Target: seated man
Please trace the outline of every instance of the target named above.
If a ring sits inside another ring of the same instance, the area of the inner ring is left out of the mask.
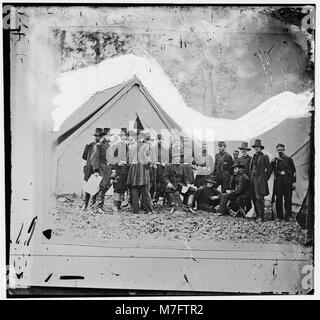
[[[156,170],[155,180],[156,178],[155,185],[155,191],[153,200],[153,204],[156,205],[157,205],[160,197],[164,198],[166,186],[163,180],[163,173],[165,169],[165,164],[163,163],[156,163]]]
[[[221,193],[217,190],[215,189],[216,181],[210,178],[208,178],[204,181],[206,185],[202,188],[197,190],[195,197],[196,206],[198,210],[202,210],[210,212],[215,212],[214,208],[218,205],[219,205],[221,197]]]
[[[240,214],[243,216],[246,214],[243,208],[246,203],[247,199],[250,195],[250,191],[249,178],[243,171],[244,170],[244,166],[240,161],[236,161],[232,167],[236,176],[235,182],[233,190],[226,190],[226,193],[223,193],[221,198],[219,211],[223,215],[227,214],[236,215]]]
[[[194,196],[196,189],[193,185],[192,176],[189,175],[192,170],[190,171],[190,167],[180,163],[180,150],[172,150],[172,159],[173,163],[168,164],[165,168],[163,174],[163,181],[166,187],[166,195],[168,199],[169,203],[171,207],[170,213],[172,213],[177,209],[178,205],[176,199],[181,193],[186,201],[186,209],[191,213],[195,213],[192,208],[194,200]]]

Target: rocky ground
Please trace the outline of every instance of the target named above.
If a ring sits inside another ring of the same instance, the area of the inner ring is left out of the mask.
[[[81,198],[74,195],[63,195],[53,199],[50,213],[53,224],[53,237],[57,238],[65,236],[72,237],[87,241],[108,239],[109,240],[147,239],[172,240],[224,240],[238,242],[271,243],[301,243],[303,240],[303,233],[299,226],[294,221],[290,222],[281,222],[267,221],[263,223],[259,223],[255,222],[251,219],[237,218],[199,211],[195,215],[182,211],[177,211],[171,216],[169,210],[163,207],[158,207],[156,214],[133,214],[128,210],[123,210],[118,214],[112,216],[111,203],[110,199],[106,200],[105,208],[109,214],[102,215],[91,211],[84,211],[80,209],[82,203]]]

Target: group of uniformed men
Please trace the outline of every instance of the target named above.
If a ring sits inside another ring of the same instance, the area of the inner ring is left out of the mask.
[[[265,221],[264,197],[269,194],[268,181],[274,172],[274,192],[276,205],[277,219],[282,220],[290,220],[292,208],[292,192],[296,178],[296,170],[292,158],[286,155],[284,144],[280,143],[276,146],[278,155],[270,162],[268,155],[261,152],[264,148],[260,139],[256,139],[252,147],[255,152],[252,157],[248,153],[251,149],[245,141],[237,148],[242,152],[242,156],[237,149],[233,153],[233,158],[226,150],[226,143],[222,141],[218,143],[219,151],[215,156],[213,171],[196,176],[197,168],[206,167],[206,161],[197,164],[195,160],[182,162],[181,153],[176,144],[172,144],[170,162],[161,162],[161,150],[162,136],[158,134],[156,145],[151,143],[151,137],[149,133],[142,131],[138,132],[122,130],[118,142],[111,146],[112,135],[109,128],[96,128],[94,135],[94,141],[86,145],[82,157],[86,162],[84,169],[84,180],[88,181],[91,175],[100,175],[102,178],[97,195],[84,194],[84,200],[82,208],[86,210],[89,206],[98,213],[105,213],[104,202],[106,192],[113,184],[113,212],[118,212],[120,208],[127,205],[132,207],[132,213],[139,213],[142,208],[145,213],[152,213],[161,196],[170,208],[172,214],[179,206],[183,206],[186,211],[193,213],[197,210],[203,210],[211,212],[217,212],[222,215],[243,216],[250,211],[253,203],[257,221]],[[112,153],[124,152],[120,161],[108,163],[107,154],[111,149]],[[123,204],[126,193],[128,201]],[[221,191],[216,190],[220,185]]]

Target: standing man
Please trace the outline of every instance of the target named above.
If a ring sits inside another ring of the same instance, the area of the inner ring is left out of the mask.
[[[130,187],[131,193],[131,198],[133,213],[138,215],[140,208],[140,196],[142,200],[143,207],[147,214],[152,212],[152,206],[151,199],[149,191],[150,185],[150,173],[149,175],[150,157],[149,146],[145,144],[146,134],[140,130],[138,141],[134,140],[133,136],[137,134],[132,135],[132,139],[129,145],[129,149],[130,167],[128,172],[126,184]]]
[[[274,185],[276,198],[276,210],[278,219],[289,221],[291,217],[292,213],[292,195],[293,185],[296,181],[296,169],[294,164],[293,159],[285,154],[285,145],[279,142],[276,147],[277,153],[278,151],[278,156],[273,159],[271,163],[272,169],[274,173],[274,177],[275,181]],[[284,200],[285,216],[283,213],[283,199]]]
[[[149,168],[148,167],[150,179],[150,185],[148,186],[149,192],[152,201],[154,196],[156,187],[156,164],[154,144],[155,138],[151,137],[151,133],[147,131],[145,131],[145,138],[144,142],[146,150],[146,151],[149,155],[150,159]]]
[[[239,157],[239,150],[234,150],[233,153],[233,163],[235,163]]]
[[[243,172],[249,177],[249,170],[250,164],[252,157],[247,153],[252,149],[248,147],[248,142],[242,142],[241,146],[237,149],[241,150],[241,152],[242,156],[240,157],[239,158],[240,163],[244,166]],[[250,194],[247,199],[247,203],[245,204],[245,208],[246,212],[249,212],[251,209],[252,207]]]
[[[206,148],[203,148],[203,151],[199,153],[196,157],[195,161],[195,169],[196,167],[195,174],[196,174],[195,181],[195,185],[197,188],[201,188],[207,183],[205,182],[209,177],[210,179],[210,173],[212,172],[213,168],[213,157],[207,153],[207,152]]]
[[[104,128],[101,134],[101,139],[94,147],[92,156],[91,161],[95,176],[101,175],[102,179],[100,183],[98,194],[97,204],[96,209],[97,207],[97,212],[101,214],[105,213],[103,206],[106,192],[110,187],[111,166],[107,162],[106,153],[109,148],[110,136],[111,136],[109,132],[111,128]]]
[[[114,189],[113,198],[113,212],[117,214],[119,210],[124,199],[125,192],[127,188],[126,182],[129,169],[129,165],[127,159],[127,144],[128,134],[126,128],[121,128],[120,139],[115,146],[115,150],[117,151],[118,159],[114,166],[115,174],[115,179],[113,185]]]
[[[222,141],[218,143],[219,151],[220,152],[215,155],[215,161],[213,175],[213,180],[217,180],[217,184],[216,186],[217,188],[220,184],[221,186],[221,192],[223,193],[228,189],[229,189],[231,173],[233,162],[231,155],[225,151],[226,147],[226,142]]]
[[[84,181],[88,181],[90,177],[94,172],[91,163],[91,158],[94,148],[95,144],[99,142],[101,139],[102,128],[97,128],[96,127],[94,135],[93,133],[94,139],[94,141],[86,145],[83,152],[82,157],[82,159],[86,161],[86,163],[84,167]],[[85,193],[83,201],[82,209],[85,210],[87,209],[88,203],[90,199],[90,195],[89,193]],[[94,205],[96,197],[96,195],[94,195],[91,200],[91,205]]]
[[[155,191],[154,195],[153,204],[156,206],[158,202],[160,197],[164,197],[166,188],[163,179],[163,174],[165,167],[165,166],[168,161],[168,159],[167,159],[163,156],[164,152],[162,152],[164,148],[163,143],[163,138],[161,134],[157,134],[157,141],[156,146],[154,152],[156,159],[156,165],[155,170],[156,174],[155,187]]]
[[[251,146],[255,149],[255,153],[251,160],[249,172],[250,174],[250,180],[251,198],[254,204],[255,210],[257,215],[256,222],[264,221],[264,196],[269,195],[268,181],[270,178],[272,170],[268,156],[261,151],[265,148],[262,144],[260,139],[256,139],[254,144]]]
[[[249,175],[249,170],[251,159],[252,157],[247,153],[252,149],[248,147],[248,143],[246,142],[242,142],[241,146],[237,149],[241,150],[242,157],[239,157],[239,161],[244,165],[244,172],[248,177]]]

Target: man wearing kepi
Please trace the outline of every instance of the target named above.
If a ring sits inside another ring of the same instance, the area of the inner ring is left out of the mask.
[[[156,170],[155,179],[156,177],[155,185],[155,189],[154,198],[153,202],[156,206],[158,202],[160,197],[164,197],[166,188],[165,184],[163,180],[163,174],[165,167],[165,166],[168,162],[168,158],[169,154],[166,151],[163,145],[163,138],[161,134],[157,134],[157,140],[156,145],[154,149],[154,154],[156,158]]]
[[[97,197],[97,203],[96,207],[98,213],[106,213],[103,207],[104,203],[105,195],[110,186],[111,166],[112,165],[108,165],[106,155],[107,151],[109,148],[110,136],[111,136],[109,132],[111,128],[104,128],[101,136],[101,140],[94,147],[91,161],[94,172],[95,175],[99,175],[103,178],[100,183],[99,190]]]
[[[233,163],[235,163],[239,157],[239,150],[234,150],[233,153]]]
[[[215,161],[213,175],[213,179],[217,181],[217,183],[216,187],[220,186],[221,184],[221,192],[223,193],[228,189],[230,184],[231,170],[233,164],[233,160],[231,155],[225,151],[226,147],[226,142],[222,141],[218,143],[219,151],[220,152],[215,155]]]
[[[292,211],[292,193],[293,185],[296,181],[296,169],[292,158],[285,154],[285,144],[279,143],[276,147],[277,153],[278,151],[278,156],[273,159],[271,163],[272,169],[274,173],[274,184],[276,199],[276,210],[278,219],[289,221],[291,217]],[[283,213],[283,199],[284,200],[285,216]]]
[[[248,147],[248,142],[242,142],[241,146],[238,148],[241,152],[242,155],[239,158],[240,163],[244,166],[243,172],[249,177],[249,170],[251,159],[252,157],[247,153],[252,149]],[[250,195],[247,199],[247,201],[245,207],[246,212],[248,212],[251,210],[252,206],[251,202],[251,198]]]
[[[234,173],[235,177],[234,190],[227,190],[227,192],[222,194],[219,211],[223,214],[230,214],[234,212],[239,213],[241,212],[241,216],[245,215],[244,209],[244,205],[245,205],[250,194],[249,178],[243,171],[245,166],[238,160],[236,160],[233,166]],[[229,201],[229,209],[227,205]]]
[[[102,128],[96,128],[94,133],[93,136],[95,137],[93,142],[90,143],[86,145],[82,155],[82,159],[86,161],[86,163],[84,167],[84,181],[88,181],[90,177],[93,173],[93,167],[92,169],[91,159],[95,144],[99,142],[101,139]],[[84,210],[86,210],[90,199],[90,195],[89,193],[85,193],[82,208]],[[91,200],[91,205],[95,204],[96,195],[94,195]]]
[[[252,158],[249,169],[250,179],[251,198],[254,204],[256,215],[256,222],[264,221],[264,196],[269,195],[268,181],[270,178],[272,170],[268,156],[261,151],[265,148],[262,144],[260,139],[256,139],[254,144],[251,146],[255,149],[255,153]]]

